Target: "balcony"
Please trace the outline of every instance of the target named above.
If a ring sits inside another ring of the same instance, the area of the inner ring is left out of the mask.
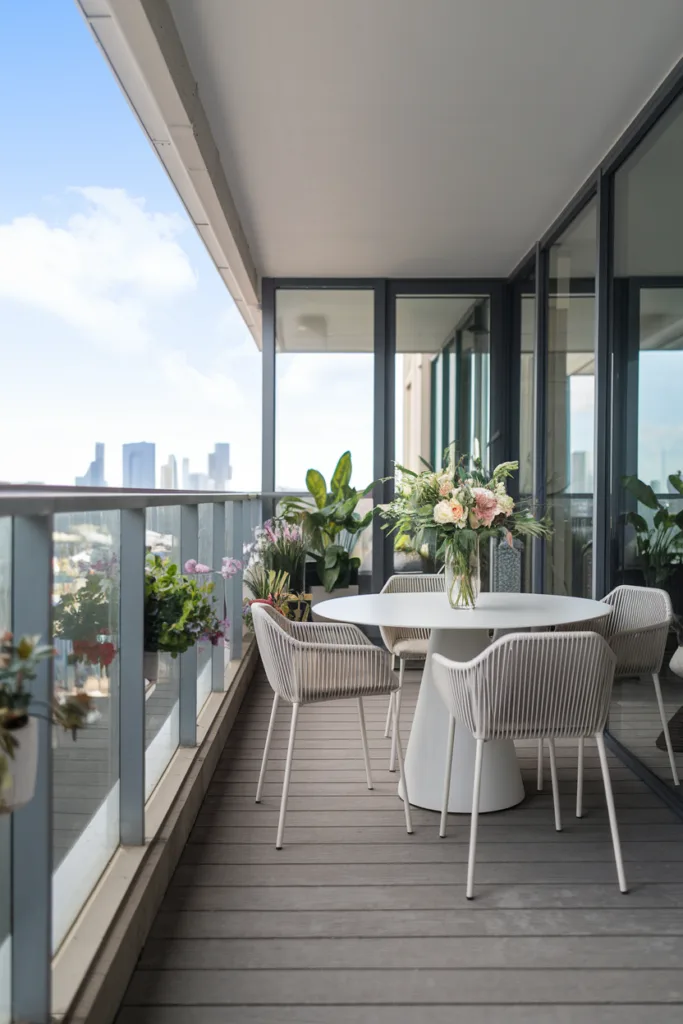
[[[288,729],[288,711],[280,711],[262,805],[253,804],[272,695],[241,622],[241,577],[230,579],[227,596],[233,619],[228,645],[163,664],[152,692],[141,677],[142,634],[133,612],[146,543],[184,559],[243,555],[261,514],[261,496],[15,489],[0,495],[0,606],[22,632],[51,633],[46,587],[53,567],[53,594],[67,581],[65,559],[89,560],[107,544],[119,567],[117,655],[105,672],[93,668],[84,682],[62,656],[37,682],[40,694],[82,683],[92,694],[101,717],[77,739],[42,728],[37,795],[23,810],[0,819],[0,873],[5,911],[0,949],[4,998],[22,1002],[21,1019],[38,1020],[46,997],[55,1016],[101,1024],[227,1024],[237,1022],[447,1021],[460,1011],[469,1022],[619,1021],[666,1020],[683,997],[678,968],[683,947],[680,819],[615,756],[611,765],[630,893],[622,897],[615,883],[613,856],[596,751],[586,749],[584,819],[575,819],[576,746],[567,742],[557,748],[564,831],[555,833],[550,788],[536,792],[536,744],[517,745],[527,795],[523,805],[481,818],[477,900],[464,901],[469,818],[451,815],[447,839],[438,839],[438,814],[414,808],[415,834],[407,836],[384,732],[387,699],[368,698],[366,712],[375,790],[367,792],[353,701],[303,709],[297,745],[285,847],[277,852],[274,843]],[[421,672],[409,670],[402,712],[404,743],[409,733]],[[613,712],[623,717],[633,686],[615,690]],[[664,694],[675,711],[675,692],[667,682]],[[21,967],[30,949],[30,986]],[[647,715],[638,713],[638,730],[646,730]]]

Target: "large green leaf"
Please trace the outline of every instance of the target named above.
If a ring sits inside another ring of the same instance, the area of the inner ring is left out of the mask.
[[[341,491],[349,485],[352,473],[352,462],[350,450],[342,454],[338,461],[332,476],[330,485],[332,494],[336,496]]]
[[[640,515],[634,512],[630,512],[625,515],[625,522],[633,526],[638,533],[649,533],[649,527],[647,521]]]
[[[329,569],[335,566],[345,554],[345,550],[341,545],[331,544],[326,548],[324,556],[324,563],[325,569]]]
[[[639,479],[634,475],[630,476],[624,476],[622,479],[622,484],[636,499],[640,503],[651,509],[658,509],[660,506],[657,498],[652,488]]]
[[[668,480],[671,485],[679,494],[683,495],[683,480],[679,471],[678,473],[669,475]]]
[[[671,517],[668,508],[664,507],[659,509],[654,517],[654,526],[658,529],[664,526],[668,527],[670,525],[669,520]]]
[[[325,507],[327,503],[327,489],[325,479],[319,471],[314,469],[308,469],[306,476],[306,484],[307,488],[313,497],[318,508],[321,509]]]
[[[323,585],[327,593],[330,592],[334,589],[340,574],[341,568],[341,563],[337,562],[335,565],[329,568],[324,568],[323,573]]]

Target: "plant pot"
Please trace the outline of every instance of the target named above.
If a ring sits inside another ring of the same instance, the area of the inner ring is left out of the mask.
[[[336,589],[331,592],[326,592],[323,586],[315,586],[311,588],[311,614],[312,620],[320,622],[333,621],[317,615],[315,610],[315,606],[328,600],[344,597],[358,595],[359,591],[358,585],[353,585],[343,588]]]
[[[0,792],[0,812],[7,813],[17,810],[25,805],[32,799],[35,789],[38,759],[38,721],[30,716],[28,722],[23,728],[12,731],[12,735],[18,744],[13,757],[6,757],[9,773],[9,786]]]
[[[143,661],[143,677],[150,683],[156,683],[159,672],[159,652],[155,652],[145,651]]]
[[[317,565],[315,561],[307,561],[305,565],[305,589],[306,593],[311,593],[315,590],[320,590],[324,592],[324,588],[321,583],[317,569]],[[357,567],[352,567],[349,573],[349,586],[354,586],[358,584],[358,575],[359,571]]]

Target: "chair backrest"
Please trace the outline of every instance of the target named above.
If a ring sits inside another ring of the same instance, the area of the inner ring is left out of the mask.
[[[398,573],[389,578],[382,589],[381,594],[394,593],[428,593],[445,591],[444,577],[442,574],[404,573]],[[379,627],[383,642],[387,648],[391,652],[396,643],[403,640],[424,639],[429,640],[429,630],[418,628],[401,628]]]
[[[644,587],[621,585],[613,590],[602,600],[613,608],[612,612],[608,619],[608,635],[670,623],[672,618],[672,607],[670,597],[664,590]]]
[[[590,736],[604,729],[608,711],[616,657],[605,640],[596,633],[514,634],[503,637],[469,663],[452,662],[438,654],[433,656],[432,670],[435,683],[451,714],[478,739],[511,738],[574,737]]]
[[[292,703],[295,699],[296,691],[294,673],[294,650],[296,643],[288,628],[289,624],[287,619],[268,605],[253,603],[251,609],[255,633],[260,656],[271,688],[280,696]]]

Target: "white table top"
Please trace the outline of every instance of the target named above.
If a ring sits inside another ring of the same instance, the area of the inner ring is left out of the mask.
[[[487,630],[555,626],[586,621],[608,615],[611,609],[606,604],[588,599],[559,596],[509,593],[482,593],[474,609],[452,609],[444,593],[399,593],[350,596],[328,600],[315,605],[315,613],[322,618],[365,625],[404,628]]]

